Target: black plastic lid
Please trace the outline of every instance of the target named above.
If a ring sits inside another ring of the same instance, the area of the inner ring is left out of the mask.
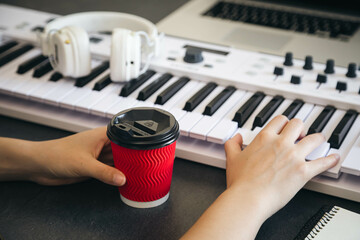
[[[108,125],[107,130],[107,136],[111,141],[120,146],[132,149],[144,150],[160,148],[169,145],[177,140],[179,136],[179,124],[173,115],[166,111],[158,108],[138,107],[140,108],[133,108],[122,111],[114,116]]]

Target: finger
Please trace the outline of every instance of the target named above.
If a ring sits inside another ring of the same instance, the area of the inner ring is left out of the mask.
[[[320,133],[315,133],[317,134],[311,134],[307,136],[302,139],[296,144],[299,149],[303,152],[304,152],[305,156],[309,154],[314,150],[321,144],[326,141],[325,136]]]
[[[115,168],[102,163],[95,159],[93,160],[95,161],[90,161],[87,165],[86,169],[84,169],[86,175],[90,177],[95,178],[105,183],[116,186],[121,186],[125,184],[126,180],[125,176],[122,172]]]
[[[332,154],[326,157],[325,157],[310,161],[306,163],[308,166],[308,179],[310,179],[319,174],[333,167],[339,162],[340,158],[341,157],[337,154]]]
[[[238,133],[233,137],[227,141],[226,142],[224,146],[226,155],[236,152],[241,151],[241,149],[243,141],[241,134]]]
[[[306,131],[304,127],[303,130],[302,130],[298,139],[303,139],[306,135]]]
[[[287,117],[283,115],[279,115],[275,117],[263,128],[262,132],[263,131],[269,131],[276,132],[278,135],[289,121]]]
[[[294,142],[300,137],[302,132],[303,132],[304,126],[302,120],[295,118],[288,122],[281,132],[280,135]]]

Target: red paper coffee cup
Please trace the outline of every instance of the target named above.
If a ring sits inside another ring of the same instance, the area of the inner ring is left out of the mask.
[[[132,207],[143,208],[154,207],[163,203],[168,199],[170,190],[175,153],[176,141],[179,135],[179,125],[173,115],[168,112],[161,109],[153,108],[132,108],[116,114],[108,125],[107,134],[111,142],[112,149],[115,167],[124,173],[126,177],[126,184],[119,188],[120,196],[123,202]]]

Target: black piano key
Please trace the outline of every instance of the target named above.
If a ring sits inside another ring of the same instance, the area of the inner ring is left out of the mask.
[[[255,127],[263,127],[264,125],[270,117],[280,105],[283,102],[284,98],[283,96],[277,95],[271,99],[271,100],[257,115],[254,120],[253,124],[252,129],[255,129]]]
[[[110,75],[107,75],[105,76],[95,83],[94,88],[93,86],[93,90],[98,91],[102,90],[104,88],[109,85],[109,84],[113,82],[112,81],[110,77]]]
[[[188,100],[187,101],[183,109],[183,110],[190,111],[194,110],[200,103],[202,101],[217,87],[217,84],[213,82],[209,82],[201,89],[196,93]]]
[[[266,95],[262,92],[257,92],[250,97],[246,103],[242,105],[238,111],[236,112],[234,117],[233,120],[234,121],[238,122],[238,127],[242,127],[243,125],[247,120],[250,116],[255,110],[261,102],[265,96]]]
[[[48,58],[44,56],[40,54],[40,55],[35,56],[35,57],[28,60],[19,65],[17,71],[18,74],[23,74],[25,73],[36,66],[41,63],[47,59]]]
[[[289,120],[293,118],[298,112],[300,110],[304,103],[305,102],[299,99],[295,99],[290,105],[282,114],[282,115],[286,116]]]
[[[140,100],[144,101],[149,97],[156,91],[161,87],[170,79],[174,76],[173,75],[169,73],[165,73],[150,84],[140,91],[138,96],[137,99]]]
[[[139,87],[152,77],[155,73],[155,71],[149,70],[147,70],[147,71],[139,76],[139,77],[132,79],[127,83],[123,86],[119,95],[123,97],[127,97],[128,96]]]
[[[92,70],[89,75],[82,77],[76,79],[75,84],[76,87],[82,87],[84,86],[94,79],[107,69],[109,68],[109,62],[107,61],[105,62],[104,62]]]
[[[8,42],[7,42],[1,45],[0,48],[0,54],[1,54],[13,47],[17,45],[19,43],[15,41],[10,41]]]
[[[25,44],[27,45],[22,45],[14,48],[9,51],[7,51],[0,55],[0,67],[1,67],[6,64],[20,56],[33,48],[34,48],[34,46],[30,44]]]
[[[191,80],[187,77],[181,77],[174,83],[157,96],[157,98],[155,102],[155,104],[163,105],[164,104],[177,92]]]
[[[45,60],[39,65],[35,68],[34,67],[33,77],[35,78],[39,78],[43,76],[49,72],[53,69],[49,60],[50,59],[47,59]]]
[[[322,131],[328,122],[335,111],[336,110],[334,106],[329,105],[324,108],[324,109],[320,114],[315,120],[310,127],[307,134],[318,133]]]
[[[236,88],[232,86],[228,86],[221,92],[206,106],[204,111],[203,114],[205,115],[212,116],[224,103],[231,95],[235,92]]]
[[[55,82],[63,78],[63,75],[61,73],[57,72],[56,72],[52,74],[49,80]]]
[[[330,143],[330,147],[333,148],[339,149],[342,143],[349,131],[355,121],[356,117],[358,116],[358,112],[355,112],[357,111],[349,109],[346,113],[334,130],[330,137],[328,141]]]

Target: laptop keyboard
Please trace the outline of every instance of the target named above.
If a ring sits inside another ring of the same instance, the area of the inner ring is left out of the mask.
[[[299,13],[296,13],[284,11],[245,5],[245,4],[219,1],[202,15],[218,18],[242,22],[264,26],[287,30],[290,30],[307,34],[317,35],[345,41],[354,35],[359,26],[359,22],[341,20],[322,17]]]

